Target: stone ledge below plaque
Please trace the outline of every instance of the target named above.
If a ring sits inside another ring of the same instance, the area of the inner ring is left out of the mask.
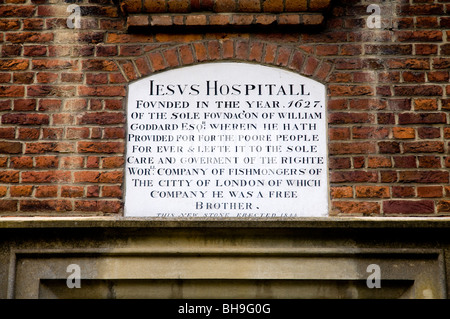
[[[331,0],[318,0],[302,1],[294,0],[290,1],[272,0],[232,0],[226,1],[218,0],[126,0],[120,0],[120,9],[127,17],[127,24],[129,29],[155,28],[166,28],[180,26],[191,28],[196,27],[220,28],[233,27],[263,27],[267,26],[274,27],[298,26],[311,27],[323,25],[325,19],[323,14],[327,11],[330,5]]]

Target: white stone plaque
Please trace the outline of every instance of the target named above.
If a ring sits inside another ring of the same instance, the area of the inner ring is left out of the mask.
[[[252,64],[231,62],[227,63],[211,63],[185,67],[164,72],[142,79],[129,85],[127,117],[125,216],[178,217],[251,217],[256,218],[324,216],[328,214],[327,127],[325,101],[325,87],[320,83],[292,72],[276,68]]]

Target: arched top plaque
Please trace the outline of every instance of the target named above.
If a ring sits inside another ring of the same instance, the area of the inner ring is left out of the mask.
[[[127,134],[125,216],[174,217],[250,217],[254,218],[324,216],[328,213],[327,129],[326,125],[325,86],[309,78],[278,68],[246,63],[227,62],[201,64],[165,71],[139,80],[129,85],[127,115]]]

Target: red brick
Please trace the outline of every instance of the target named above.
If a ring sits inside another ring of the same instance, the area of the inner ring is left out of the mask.
[[[329,120],[328,120],[330,124],[346,124],[367,123],[373,123],[373,118],[372,114],[366,113],[340,112],[336,112],[334,113],[330,113],[328,117],[329,117]]]
[[[29,185],[21,185],[19,186],[11,186],[10,191],[10,196],[13,197],[26,197],[31,196],[31,195],[33,191],[33,186]]]
[[[392,186],[392,197],[395,198],[408,198],[415,197],[415,188],[410,186]]]
[[[154,71],[157,71],[165,69],[167,66],[167,64],[162,54],[158,52],[151,52],[153,53],[149,53],[148,56],[149,60]]]
[[[410,82],[421,83],[425,82],[425,73],[423,72],[416,72],[404,71],[406,72],[402,72],[402,74],[404,82]]]
[[[194,56],[191,47],[188,45],[183,45],[178,48],[178,49],[180,60],[183,65],[192,64],[194,61]]]
[[[123,113],[113,112],[93,112],[91,113],[85,113],[81,115],[78,121],[78,124],[91,124],[102,125],[119,124],[123,124],[125,121],[124,115]]]
[[[386,153],[391,154],[400,153],[400,144],[397,142],[384,141],[382,142],[378,142],[379,153],[385,154]]]
[[[353,154],[366,154],[375,153],[376,151],[376,147],[374,143],[370,142],[349,142],[347,143],[330,143],[329,146],[329,154],[331,155],[335,155],[340,154],[338,155]]]
[[[34,111],[36,108],[36,100],[34,99],[18,99],[14,100],[14,110],[17,111]]]
[[[375,215],[380,215],[380,206],[378,203],[372,202],[348,201],[334,201],[332,205],[331,215],[337,215],[341,214],[348,215],[362,215],[366,216]]]
[[[414,139],[415,137],[415,130],[414,128],[406,127],[394,127],[393,129],[392,127],[393,136],[394,138],[399,139]]]
[[[427,170],[425,171],[399,171],[399,181],[405,183],[449,183],[449,173],[446,171],[437,171]]]
[[[71,201],[65,200],[20,200],[20,211],[42,211],[59,212],[72,211],[72,205]]]
[[[18,142],[6,142],[2,141],[1,143],[0,141],[0,154],[17,154],[22,153],[22,143]]]
[[[99,157],[95,156],[88,156],[86,160],[86,168],[99,168],[99,161],[100,163]]]
[[[3,183],[18,183],[19,181],[19,171],[13,170],[6,170],[8,171],[2,170],[4,171],[0,171],[0,182]]]
[[[427,142],[407,142],[403,143],[403,147],[404,153],[443,153],[444,151],[444,143],[442,142],[438,142],[431,141]]]
[[[71,198],[78,198],[83,197],[84,193],[84,188],[80,186],[62,186],[61,189],[61,195],[62,197]]]
[[[31,143],[26,143],[25,148],[25,153],[28,154],[42,154],[51,152],[60,153],[69,153],[74,151],[74,147],[72,143],[62,142],[29,142]]]
[[[417,186],[417,191],[418,197],[425,198],[438,198],[443,196],[443,191],[442,186],[422,186],[424,187],[419,186],[418,188]]]
[[[418,135],[420,139],[431,139],[440,138],[441,134],[440,133],[440,128],[434,127],[420,127],[416,130],[418,130]]]
[[[438,108],[437,100],[435,99],[414,99],[414,109],[417,111],[426,110],[430,111],[431,110],[437,110]]]
[[[400,13],[402,14],[414,16],[417,15],[419,16],[424,15],[441,15],[443,12],[444,8],[442,4],[412,4],[414,5],[406,4],[402,4],[400,7]]]
[[[355,139],[383,139],[389,136],[389,129],[385,127],[374,127],[358,126],[352,128],[352,138]]]
[[[0,139],[15,139],[15,133],[16,131],[14,127],[0,127]]]
[[[123,157],[115,156],[113,157],[108,157],[103,159],[102,162],[102,168],[107,169],[124,167],[123,166],[125,162],[125,161]]]
[[[388,103],[384,100],[374,99],[353,99],[349,101],[349,103],[350,109],[361,110],[382,110],[386,108]]]
[[[33,167],[33,158],[31,157],[19,156],[21,157],[10,157],[10,167],[18,169],[31,168]]]
[[[19,30],[20,28],[20,20],[18,19],[2,19],[0,22],[0,30],[3,31],[8,31]]]
[[[58,156],[36,156],[35,159],[35,163],[34,167],[37,168],[44,168],[46,169],[57,168],[59,164],[59,160]]]
[[[120,142],[78,142],[78,152],[83,153],[109,153],[107,154],[116,153],[123,153],[124,151],[124,143]]]
[[[330,187],[330,192],[331,198],[335,199],[340,198],[352,198],[353,196],[353,192],[352,187],[348,186],[342,186],[340,187]]]
[[[360,168],[364,168],[365,166],[365,157],[361,156],[356,156],[352,158],[353,162],[353,168],[357,169]]]
[[[415,156],[396,156],[392,159],[394,159],[394,167],[399,168],[415,168],[417,167],[416,158]]]
[[[355,85],[329,85],[328,88],[329,91],[332,96],[357,96],[374,95],[374,92],[373,87],[369,86],[359,85],[361,86]]]
[[[40,72],[36,74],[36,82],[39,83],[55,83],[58,79],[58,74],[56,73],[44,72]]]
[[[124,128],[104,128],[103,133],[103,138],[110,139],[124,139],[126,134],[124,133],[126,133]]]
[[[40,133],[40,129],[36,128],[19,128],[18,130],[19,132],[19,136],[18,134],[19,139],[24,140],[35,140],[39,139]]]
[[[40,198],[46,198],[53,197],[57,197],[58,191],[58,187],[56,186],[37,186],[36,189],[35,193],[35,197]]]
[[[50,183],[67,182],[71,182],[71,173],[67,171],[61,171],[55,170],[57,171],[36,171],[22,172],[21,176],[22,178],[22,182],[29,183]]]
[[[102,189],[102,197],[111,198],[122,198],[122,191],[120,186],[103,186]]]
[[[437,54],[438,50],[438,45],[434,44],[415,44],[415,49],[416,55],[432,55]]]
[[[398,180],[398,176],[396,171],[379,171],[380,182],[383,183],[396,183]]]
[[[332,140],[346,140],[350,138],[350,129],[348,128],[329,128],[328,133],[329,139]]]
[[[18,201],[17,200],[13,200],[5,199],[4,200],[0,200],[0,211],[5,212],[17,212]]]
[[[22,86],[0,86],[0,97],[24,97],[25,92],[25,88]]]
[[[119,171],[112,171],[102,172],[99,177],[99,182],[102,183],[122,183],[123,181],[123,171],[121,170]]]
[[[377,120],[378,124],[395,124],[395,115],[391,113],[378,113],[377,116]]]
[[[40,99],[39,102],[38,110],[41,111],[56,111],[60,110],[62,101],[58,99]]]
[[[389,187],[383,186],[356,186],[355,189],[355,193],[357,198],[386,198],[390,197],[390,192]]]
[[[401,113],[398,117],[399,123],[400,125],[411,124],[445,124],[447,120],[446,118],[446,114],[444,113]]]
[[[392,167],[391,159],[389,157],[377,156],[372,156],[368,158],[368,168],[387,168]]]
[[[383,202],[383,213],[388,215],[397,214],[419,215],[424,214],[433,214],[435,209],[433,200],[391,200]]]
[[[331,110],[343,110],[348,108],[348,101],[345,99],[336,99],[334,100],[329,100],[328,103],[328,109]]]
[[[76,169],[83,168],[84,162],[84,158],[80,156],[69,156],[67,157],[61,157],[60,161],[61,161],[60,167],[64,169]]]
[[[449,72],[445,71],[436,71],[432,72],[428,72],[427,74],[428,80],[430,82],[444,82],[448,83],[449,79]]]
[[[32,5],[5,5],[3,4],[0,8],[0,14],[3,18],[10,17],[30,17],[34,14],[36,6]]]
[[[432,65],[434,69],[446,69],[450,68],[450,59],[448,58],[434,58],[432,61]]]
[[[104,87],[99,86],[93,87],[83,86],[79,86],[78,91],[80,96],[94,96],[113,97],[126,96],[126,91],[124,87],[120,86],[108,86]]]
[[[29,61],[24,59],[10,59],[6,60],[0,60],[0,70],[14,71],[18,71],[25,70],[27,69],[29,65]]]
[[[372,171],[334,171],[336,172],[331,172],[331,175],[330,182],[335,183],[344,183],[348,182],[355,183],[372,182],[376,182],[378,181],[378,177],[376,172]]]
[[[100,175],[101,173],[97,171],[77,171],[79,172],[74,172],[74,182],[77,183],[98,183],[99,181]]]

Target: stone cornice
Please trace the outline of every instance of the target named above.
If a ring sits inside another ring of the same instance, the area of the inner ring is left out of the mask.
[[[443,217],[433,218],[397,217],[390,217],[384,218],[370,217],[366,218],[362,217],[316,218],[287,219],[283,218],[261,219],[244,218],[240,219],[226,218],[216,219],[212,218],[198,219],[136,218],[114,217],[4,217],[0,219],[0,229],[58,228],[163,228],[167,229],[174,228],[199,228],[203,229],[212,228],[220,228],[224,229],[228,228],[291,229],[446,229],[450,228],[450,218]]]
[[[213,0],[120,0],[120,7],[124,15],[127,15],[128,28],[160,27],[166,28],[175,26],[198,27],[225,27],[230,26],[234,27],[251,26],[290,26],[294,25],[317,26],[324,24],[324,13],[328,10],[331,0]]]

